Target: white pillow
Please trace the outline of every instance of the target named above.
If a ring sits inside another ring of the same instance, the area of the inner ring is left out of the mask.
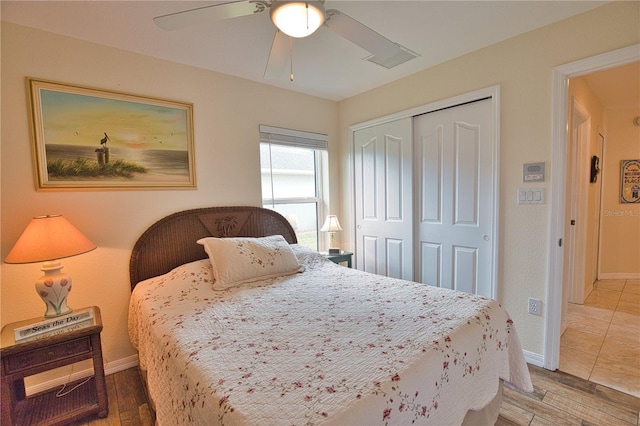
[[[293,274],[304,271],[304,267],[300,265],[288,242],[280,235],[259,238],[222,238],[210,237],[199,239],[197,243],[203,245],[210,259],[215,280],[213,286],[214,290],[224,290],[244,283]]]

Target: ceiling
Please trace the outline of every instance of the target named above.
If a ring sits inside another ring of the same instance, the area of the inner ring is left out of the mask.
[[[287,73],[279,79],[265,81],[263,76],[275,30],[267,12],[221,21],[217,21],[167,32],[155,26],[153,17],[219,3],[214,1],[13,1],[1,0],[1,20],[158,58],[232,75],[315,96],[338,101],[481,48],[603,5],[608,1],[526,1],[365,1],[326,0],[325,7],[340,10],[397,43],[416,53],[418,57],[389,70],[365,60],[369,53],[323,27],[305,39],[296,39],[293,45],[293,72],[296,78],[291,82]]]

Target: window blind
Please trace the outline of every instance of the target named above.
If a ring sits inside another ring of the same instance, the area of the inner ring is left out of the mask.
[[[323,134],[273,127],[264,125],[260,125],[260,142],[263,143],[276,144],[290,146],[313,149],[317,149],[328,150],[328,136]]]

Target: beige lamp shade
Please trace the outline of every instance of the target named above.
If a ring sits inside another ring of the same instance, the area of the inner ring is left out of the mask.
[[[325,232],[330,232],[330,246],[328,252],[331,254],[336,254],[340,253],[340,249],[335,247],[335,232],[339,232],[343,230],[342,229],[336,215],[328,215],[320,231]]]
[[[320,230],[320,231],[325,232],[337,232],[342,231],[340,224],[336,215],[328,215],[326,218],[325,222]]]
[[[53,215],[49,216],[40,216],[33,218],[5,259],[5,263],[29,263],[59,259],[84,253],[92,250],[97,247],[75,227],[61,215]]]
[[[46,305],[45,318],[50,318],[71,313],[72,309],[67,304],[68,295],[72,287],[72,279],[68,274],[60,272],[63,267],[58,259],[78,255],[92,250],[97,247],[76,228],[59,214],[50,216],[41,216],[33,218],[14,246],[5,260],[6,263],[22,263],[45,262],[41,269],[45,274],[35,281],[36,291]]]

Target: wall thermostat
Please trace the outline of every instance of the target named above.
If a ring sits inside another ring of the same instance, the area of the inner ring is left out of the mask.
[[[523,171],[523,182],[545,182],[545,165],[544,161],[539,163],[532,163],[524,164]]]

